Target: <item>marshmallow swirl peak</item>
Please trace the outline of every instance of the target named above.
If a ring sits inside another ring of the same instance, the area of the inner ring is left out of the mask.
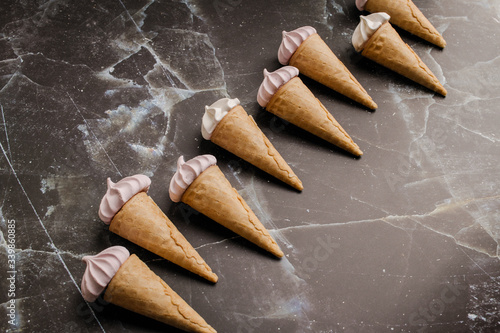
[[[102,198],[99,210],[99,216],[104,223],[109,224],[117,212],[121,209],[124,204],[136,194],[142,191],[147,192],[151,183],[150,178],[141,174],[136,175],[124,178],[116,183],[113,183],[109,177],[107,180],[107,191],[103,198]]]
[[[81,289],[84,299],[93,303],[104,290],[124,262],[129,258],[130,254],[126,248],[121,246],[114,246],[106,249],[94,256],[86,256],[82,259],[87,265],[85,272],[82,279]]]
[[[169,196],[173,202],[180,202],[185,191],[200,174],[211,166],[215,165],[217,161],[214,155],[206,154],[197,156],[185,162],[183,156],[180,156],[177,163],[177,170],[171,180],[169,190]]]
[[[367,3],[367,0],[355,0],[356,8],[357,6],[358,10],[363,11],[366,3]]]
[[[203,138],[207,140],[210,140],[213,132],[219,123],[229,111],[241,103],[237,98],[233,99],[227,98],[223,98],[218,100],[209,106],[205,106],[205,113],[202,119],[202,125],[201,130]]]
[[[352,39],[352,43],[357,52],[361,52],[370,38],[382,25],[390,20],[390,17],[387,13],[381,12],[365,16],[361,15],[360,18],[360,22],[356,28],[353,34]]]
[[[264,68],[264,79],[259,88],[257,96],[257,100],[260,106],[265,108],[268,103],[272,97],[277,91],[281,86],[285,84],[293,78],[299,75],[299,71],[296,67],[290,66],[284,66],[275,71],[270,73]]]
[[[294,30],[290,32],[282,31],[282,41],[279,48],[278,53],[278,58],[279,62],[283,65],[287,65],[291,57],[302,43],[310,36],[316,33],[315,28],[309,26],[305,26]]]

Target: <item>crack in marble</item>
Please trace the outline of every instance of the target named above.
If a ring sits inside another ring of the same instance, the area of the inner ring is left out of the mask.
[[[267,318],[277,319],[286,318],[292,318],[296,321],[301,322],[300,327],[305,328],[310,328],[311,322],[307,314],[310,309],[310,301],[305,290],[307,287],[307,283],[304,279],[297,275],[295,267],[291,263],[285,255],[279,262],[282,272],[280,280],[275,282],[281,285],[287,284],[292,286],[296,290],[300,290],[302,293],[294,294],[287,294],[283,295],[273,292],[272,295],[273,302],[269,304],[264,308],[259,307],[257,310],[263,314],[243,313],[234,310],[233,314],[241,324],[238,327],[242,328],[243,324],[255,321],[254,328],[258,330],[262,322]]]
[[[5,136],[6,140],[7,148],[7,152],[11,160],[12,160],[12,156],[10,142],[8,133],[7,128],[7,123],[5,117],[3,105],[0,102],[0,107],[2,118]]]
[[[276,228],[276,224],[274,223],[270,213],[264,207],[261,200],[259,200],[259,196],[256,191],[255,183],[254,182],[254,178],[252,178],[251,183],[245,185],[239,176],[237,171],[230,166],[231,170],[234,177],[243,189],[244,190],[239,191],[239,194],[246,197],[245,200],[256,214],[256,215],[261,222],[264,221],[263,225],[271,234],[271,230],[274,230],[273,238],[277,239],[284,243],[288,248],[292,246],[288,239]]]
[[[337,227],[354,224],[370,223],[373,222],[382,221],[382,218],[375,218],[373,219],[369,219],[353,221],[341,222],[335,222],[322,224],[320,223],[314,223],[302,225],[289,226],[275,229],[268,229],[269,233],[289,231],[294,230],[309,229],[324,228],[333,227]]]
[[[493,143],[496,143],[500,141],[500,139],[490,137],[481,133],[482,132],[472,130],[463,125],[459,123],[456,123],[457,126],[471,133],[481,137]]]
[[[366,144],[381,150],[383,151],[395,153],[400,154],[406,156],[401,152],[395,149],[382,146],[381,146],[370,141],[363,137],[360,137],[353,135],[350,136],[355,139],[356,142],[362,142]]]
[[[202,21],[202,22],[207,23],[206,19],[203,18],[203,17],[196,8],[196,6],[191,4],[189,0],[181,0],[180,3],[183,3],[189,10],[192,16],[196,17]]]
[[[183,81],[179,74],[169,66],[165,62],[161,60],[161,58],[151,45],[147,44],[142,46],[151,54],[162,71],[164,76],[165,76],[171,85],[179,94],[183,100],[187,99],[190,96],[182,91],[190,91],[189,85]],[[172,78],[168,73],[167,70],[175,75],[175,77],[188,89],[183,89],[178,87]],[[144,78],[148,81],[146,77],[147,75]]]
[[[42,57],[48,61],[56,63],[60,63],[66,65],[70,67],[81,67],[86,69],[90,72],[94,72],[96,71],[89,66],[89,65],[82,63],[76,63],[78,64],[71,63],[62,59],[54,59],[47,56],[44,53],[40,52],[27,52],[22,54],[18,55],[18,57],[21,61],[21,63],[25,61],[23,58],[31,56],[40,56]],[[48,87],[50,86],[45,86],[41,84],[39,84],[31,80],[31,81],[40,86],[44,87]]]
[[[438,230],[418,220],[417,218],[409,216],[408,218],[424,228],[445,237],[451,238],[455,243],[456,244],[464,248],[466,248],[486,255],[492,258],[498,258],[498,245],[497,246],[497,251],[496,255],[492,255],[489,253],[481,249],[475,247],[469,244],[462,241],[461,241],[451,234]],[[498,244],[498,241],[497,240],[493,238],[493,242],[494,241]],[[419,217],[418,214],[417,217]]]
[[[155,0],[151,0],[133,15],[132,15],[126,7],[122,0],[118,0],[122,7],[123,7],[129,18],[133,22],[137,29],[137,31],[142,33],[142,27],[144,23],[144,21],[146,17],[145,11],[149,8],[149,6],[155,2]],[[137,16],[141,18],[141,19],[138,24],[134,18],[134,16]]]
[[[478,168],[474,169],[468,170],[463,170],[459,172],[438,175],[432,177],[428,177],[410,182],[405,183],[402,187],[409,188],[421,185],[427,182],[434,182],[432,181],[444,182],[445,177],[454,176],[454,177],[458,176],[471,175],[485,175],[488,170],[490,169],[486,168]],[[494,175],[498,170],[493,169],[488,173]]]
[[[123,177],[121,173],[116,165],[112,160],[108,153],[100,141],[97,137],[92,129],[89,125],[86,119],[83,115],[74,101],[70,94],[66,92],[66,94],[69,99],[72,103],[75,108],[75,109],[82,119],[87,129],[92,135],[98,144],[98,145],[102,150],[116,171],[120,176],[121,177]]]
[[[174,105],[191,97],[196,93],[208,91],[220,91],[227,96],[226,83],[224,77],[224,72],[220,62],[216,56],[216,51],[207,34],[200,33],[195,31],[183,29],[174,29],[164,28],[163,30],[179,33],[187,33],[195,36],[199,36],[207,46],[211,49],[214,62],[220,71],[222,79],[222,85],[218,87],[213,87],[205,89],[193,89],[188,82],[183,79],[181,73],[177,72],[163,60],[161,55],[155,49],[151,43],[153,41],[148,38],[142,28],[147,17],[146,11],[154,1],[150,1],[133,15],[129,11],[121,0],[119,0],[121,6],[124,8],[126,17],[133,22],[136,31],[141,37],[138,41],[133,35],[121,40],[115,40],[115,44],[121,49],[126,51],[126,55],[100,74],[105,76],[114,77],[110,74],[114,67],[126,60],[143,49],[152,56],[156,63],[153,68],[143,75],[144,80],[148,83],[147,88],[153,99],[149,102],[159,107],[167,118],[167,122],[163,136],[158,139],[158,144],[154,147],[147,147],[134,142],[127,142],[130,148],[142,156],[146,156],[149,158],[163,155],[168,143],[166,137],[171,129],[171,122],[168,116],[172,110]],[[173,88],[155,87],[153,76],[158,70]],[[99,144],[104,149],[102,144],[99,141],[89,126],[88,122],[84,119],[85,124]],[[197,15],[193,12],[194,7],[185,2],[186,7],[191,11],[191,15]],[[173,76],[186,88],[179,87],[176,83]],[[128,46],[136,44],[136,47],[132,49]],[[157,36],[158,32],[151,32]],[[113,164],[115,169],[118,171],[117,167]],[[112,162],[107,153],[105,152],[111,162]]]
[[[72,252],[68,251],[61,251],[59,250],[58,252],[54,251],[55,252],[41,250],[37,250],[30,248],[23,249],[17,248],[14,249],[16,255],[32,254],[33,253],[38,254],[42,254],[52,256],[58,256],[59,254],[64,255],[70,257],[74,259],[81,260],[86,254],[76,254]],[[8,249],[7,244],[5,240],[4,235],[1,231],[0,234],[0,247],[2,247],[6,249]]]
[[[493,285],[498,286],[496,287],[500,286],[500,281],[496,281],[496,277],[493,276],[484,270],[474,259],[470,257],[470,255],[466,253],[463,249],[460,249],[469,260],[486,276],[492,281]]]
[[[32,84],[37,84],[31,80],[17,71],[15,73],[11,75],[11,76],[5,85],[0,89],[0,93],[3,93],[4,89],[6,89],[10,87],[11,82],[13,82],[15,78],[17,78],[19,76],[24,77],[28,80],[32,82],[34,83]]]
[[[327,7],[329,2],[330,3],[332,8],[334,9],[336,14],[340,14],[345,15],[342,5],[338,4],[337,1],[333,0],[328,0],[330,1],[325,1],[325,12],[327,12]]]
[[[241,238],[241,236],[237,235],[239,236],[235,236],[223,239],[219,241],[212,242],[203,244],[196,247],[193,249],[197,250],[201,249],[205,247],[209,247],[221,244],[226,242],[232,240],[239,238]]]
[[[461,67],[460,69],[448,71],[448,76],[456,80],[451,84],[456,90],[458,85],[464,84],[463,88],[470,88],[464,92],[472,95],[479,100],[484,98],[480,95],[485,95],[482,91],[487,91],[491,88],[498,86],[498,76],[500,72],[499,68],[500,59],[500,55],[486,61],[477,61],[470,65]],[[471,82],[468,80],[463,80],[463,78],[470,78],[480,78],[480,81],[475,82]],[[472,83],[476,89],[470,89]],[[486,93],[485,99],[490,98]]]
[[[153,57],[158,65],[159,63],[164,76],[169,82],[173,88],[178,89],[177,91],[183,100],[188,98],[189,94],[184,94],[182,90],[178,88],[171,76],[168,74],[167,70],[175,74],[177,79],[187,87],[188,87],[186,83],[182,81],[179,75],[174,71],[166,64],[162,61],[160,57],[150,44],[152,40],[147,37],[142,29],[142,27],[147,16],[145,12],[148,8],[155,1],[151,1],[141,8],[141,10],[135,13],[134,16],[139,15],[141,19],[138,24],[128,10],[123,2],[119,0],[120,4],[124,9],[126,13],[129,20],[132,21],[135,26],[137,32],[141,35],[142,39],[142,43],[139,43],[133,40],[121,42],[117,40],[115,42],[118,46],[123,45],[124,42],[128,42],[137,43],[138,47],[135,51],[129,54],[125,57],[116,62],[111,68],[119,64],[129,58],[133,55],[140,51],[141,47],[145,48]],[[173,30],[178,30],[176,29],[170,29]]]
[[[16,171],[13,166],[6,152],[2,143],[0,141],[0,147],[9,167],[21,190],[28,202],[40,225],[44,231],[46,236],[49,241],[50,247],[54,249],[56,256],[69,276],[72,282],[78,291],[83,297],[81,290],[63,258],[60,251],[55,244],[51,236],[40,217],[30,198],[18,176]],[[104,333],[105,331],[90,305],[86,302],[94,318]]]
[[[288,231],[307,229],[327,228],[332,227],[339,227],[354,224],[370,223],[379,222],[383,222],[395,228],[403,230],[410,236],[415,230],[415,228],[406,228],[402,226],[398,226],[396,222],[402,219],[408,219],[426,229],[441,235],[452,239],[456,244],[469,249],[489,256],[490,257],[498,257],[498,254],[493,256],[485,251],[457,239],[451,234],[438,230],[423,222],[418,220],[427,217],[431,217],[446,211],[461,208],[472,203],[475,203],[483,201],[498,200],[500,199],[500,195],[488,197],[475,198],[454,202],[445,203],[437,206],[434,210],[424,214],[396,215],[389,215],[382,217],[361,220],[342,222],[335,222],[322,224],[318,223],[313,224],[299,225],[269,230],[270,234],[277,232],[282,233]],[[490,237],[498,244],[499,242],[490,231],[483,227]]]
[[[40,297],[45,295],[45,293],[40,293],[42,294],[31,295],[26,297],[14,298],[10,300],[12,300],[16,302],[18,302],[30,300]],[[8,301],[4,303],[0,303],[0,306],[5,307],[7,306],[10,301]],[[43,300],[44,302],[46,301],[44,300]],[[6,331],[9,332],[11,331]]]
[[[427,54],[427,58],[425,62],[426,65],[430,68],[432,72],[440,82],[443,86],[447,83],[446,77],[443,70],[441,65],[440,65],[439,61],[436,60],[432,54],[432,52],[436,50],[435,49],[434,47],[428,46],[426,51],[424,52]]]

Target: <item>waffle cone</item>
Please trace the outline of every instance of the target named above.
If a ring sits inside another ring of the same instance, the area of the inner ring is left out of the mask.
[[[425,65],[417,54],[404,42],[396,31],[389,22],[386,22],[373,34],[367,42],[361,54],[366,57],[406,77],[446,97],[447,92],[429,68]]]
[[[379,12],[385,12],[390,15],[390,22],[395,25],[421,38],[442,48],[446,47],[446,42],[439,32],[435,28],[415,5],[412,0],[368,0],[365,6],[365,10],[372,13]]]
[[[175,327],[188,332],[205,333],[215,333],[216,331],[194,310],[141,260],[136,255],[132,254],[119,269],[108,285],[103,299],[108,302]]]
[[[302,183],[257,125],[252,117],[247,114],[243,107],[239,105],[232,109],[219,123],[215,129],[211,137],[211,141],[250,163],[293,187],[298,190],[304,189]]]
[[[198,253],[179,231],[152,199],[144,192],[140,192],[127,201],[120,211],[115,215],[110,224],[109,230],[150,251],[192,272],[201,276],[214,283],[218,280],[217,276],[205,262]]]
[[[315,80],[361,104],[371,109],[376,109],[377,105],[368,94],[366,91],[345,66],[335,55],[332,51],[318,34],[313,34],[306,39],[298,48],[294,53],[290,59],[289,64],[299,69],[301,73]]]
[[[220,170],[218,166],[213,165],[201,173],[186,190],[181,199],[182,203],[183,202],[222,225],[278,257],[282,257],[283,253],[275,241],[244,200],[232,186]]]
[[[362,151],[335,119],[322,104],[303,83],[298,77],[295,77],[279,88],[270,100],[266,106],[266,110],[323,139],[357,156],[362,155]]]

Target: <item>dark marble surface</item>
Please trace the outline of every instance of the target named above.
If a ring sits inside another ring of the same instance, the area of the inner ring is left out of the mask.
[[[172,328],[110,305],[84,303],[79,287],[85,266],[80,259],[114,245],[123,245],[140,257],[219,332],[493,332],[499,330],[500,148],[500,103],[500,2],[496,0],[447,2],[434,0],[414,0],[417,5],[443,35],[448,44],[443,51],[400,30],[401,34],[449,91],[445,99],[361,57],[353,49],[349,41],[359,18],[353,1],[252,1],[230,0],[198,1],[2,1],[0,5],[0,171],[0,246],[0,330],[10,332],[175,332]],[[373,113],[304,77],[304,81],[366,153],[359,160],[265,112],[257,104],[256,95],[264,67],[271,71],[279,67],[276,55],[282,32],[304,25],[312,25],[380,106]],[[105,188],[105,177],[118,178],[141,172],[153,178],[150,194],[221,278],[214,286],[109,232],[96,213]],[[218,158],[221,169],[274,236],[286,255],[279,261],[182,204],[173,204],[168,197],[168,186],[178,155],[192,156],[210,152]],[[237,97],[305,184],[301,194],[201,138],[200,125],[205,105],[225,96]],[[11,290],[8,256],[9,226],[15,226],[15,290]],[[8,322],[12,299],[16,307],[13,325]]]

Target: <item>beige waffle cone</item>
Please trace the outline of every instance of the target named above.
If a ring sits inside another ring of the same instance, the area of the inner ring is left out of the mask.
[[[435,28],[415,5],[411,0],[368,0],[365,6],[365,10],[372,13],[379,12],[385,12],[390,15],[390,22],[399,27],[421,38],[442,48],[446,47],[446,42],[439,32]]]
[[[446,97],[447,92],[429,68],[425,65],[417,54],[404,42],[396,31],[389,22],[386,22],[373,34],[367,42],[361,54],[366,57],[406,77]]]
[[[239,105],[230,110],[219,123],[212,134],[210,140],[216,144],[227,150],[284,182],[299,190],[303,189],[302,183],[257,125],[252,117],[248,115],[242,106]]]
[[[222,225],[278,257],[282,257],[283,253],[275,241],[244,200],[231,185],[217,165],[213,165],[201,173],[186,190],[181,199],[182,203],[183,202]]]
[[[303,83],[298,77],[295,77],[279,88],[270,100],[266,106],[266,110],[323,139],[357,156],[362,155],[362,151],[335,119],[322,104]]]
[[[108,302],[175,327],[188,332],[205,333],[215,333],[216,331],[194,310],[141,260],[136,255],[132,254],[119,269],[108,285],[103,299]]]
[[[140,192],[127,201],[119,212],[115,215],[110,224],[109,230],[150,251],[192,272],[201,276],[214,283],[218,280],[217,276],[205,262],[198,253],[179,231],[152,199],[144,192]]]
[[[377,105],[368,94],[366,91],[345,66],[335,55],[318,34],[313,34],[306,39],[298,48],[294,53],[290,59],[289,64],[299,69],[300,73],[305,75],[348,97],[353,100],[371,109],[376,109]]]

